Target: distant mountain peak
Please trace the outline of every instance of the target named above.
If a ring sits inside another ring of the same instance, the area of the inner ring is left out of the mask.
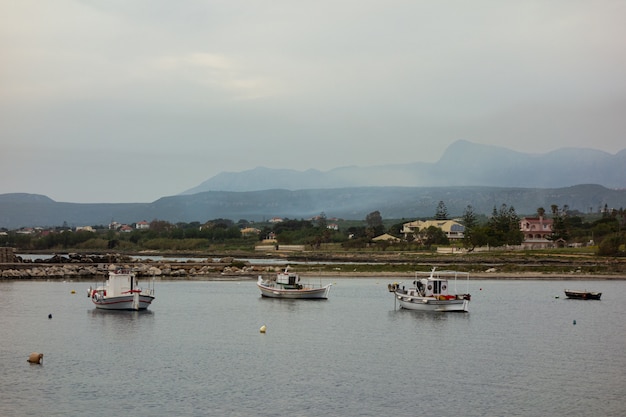
[[[239,172],[223,172],[182,193],[186,195],[209,191],[257,191],[271,189],[297,190],[373,186],[401,186],[414,187],[437,186],[468,186],[525,187],[565,187],[583,183],[595,183],[611,188],[626,188],[626,149],[614,155],[594,149],[578,148],[564,148],[541,154],[529,154],[494,145],[478,144],[461,138],[451,144],[436,163],[391,164],[367,167],[355,166],[340,167],[324,172],[313,169],[302,171],[261,167]]]

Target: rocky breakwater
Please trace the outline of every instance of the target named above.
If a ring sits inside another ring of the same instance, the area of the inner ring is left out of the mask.
[[[92,276],[101,273],[96,266],[82,266],[74,264],[69,265],[49,266],[35,266],[27,268],[12,268],[1,270],[0,277],[3,279],[25,279],[29,278],[42,279],[80,277]]]
[[[158,277],[162,279],[175,278],[195,279],[210,278],[216,279],[249,278],[268,271],[268,267],[252,266],[229,257],[222,258],[218,263],[208,260],[201,262],[186,262],[156,261],[134,262],[130,257],[118,254],[92,255],[69,254],[67,255],[55,255],[51,258],[30,260],[16,259],[12,262],[0,264],[0,278],[5,279],[68,279],[91,278],[95,276],[106,276],[111,265],[131,269],[140,277]]]

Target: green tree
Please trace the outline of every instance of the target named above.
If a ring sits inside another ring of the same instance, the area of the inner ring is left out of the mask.
[[[614,233],[617,233],[619,229],[619,225],[618,221],[614,218],[610,217],[604,217],[603,217],[593,222],[590,226],[590,232],[593,237],[599,241],[604,237]]]
[[[321,212],[318,216],[316,220],[317,220],[317,227],[322,230],[325,230],[327,227],[327,217],[325,213],[323,212]]]
[[[365,219],[367,226],[366,233],[369,238],[371,238],[381,234],[384,232],[384,226],[382,217],[379,211],[375,211],[368,214]]]
[[[597,255],[602,256],[618,256],[624,254],[620,250],[620,246],[624,239],[619,234],[616,234],[605,237],[599,245],[597,251]]]
[[[375,228],[379,227],[383,225],[383,222],[382,217],[379,211],[373,211],[366,216],[366,222],[367,226],[371,228]]]
[[[555,242],[559,240],[568,241],[569,239],[569,235],[567,226],[565,210],[560,210],[558,206],[554,205],[551,206],[552,212],[552,216],[553,222],[552,227],[552,231],[551,235],[547,237],[551,241]]]
[[[447,220],[448,218],[448,213],[447,208],[444,202],[440,200],[436,209],[435,218],[437,220]]]
[[[402,236],[401,230],[403,229],[403,226],[405,222],[399,222],[401,223],[396,223],[392,225],[387,229],[387,233],[393,236],[401,238]]]
[[[174,228],[174,225],[167,221],[155,219],[151,221],[149,225],[149,229],[157,233],[159,233],[168,232]]]
[[[513,206],[508,207],[503,203],[498,211],[494,205],[491,217],[488,222],[488,233],[489,245],[493,246],[514,245],[519,245],[523,240],[523,234],[520,229],[520,220]]]
[[[449,244],[449,240],[443,231],[439,227],[433,226],[429,226],[423,233],[424,238],[423,242],[425,246],[429,247],[435,244],[447,245]]]
[[[472,232],[470,238],[470,244],[472,249],[478,247],[485,246],[489,244],[489,228],[486,226],[479,226],[471,230]]]
[[[463,241],[464,247],[469,248],[472,250],[476,247],[479,240],[473,238],[478,228],[478,223],[473,207],[469,204],[465,209],[461,221],[464,226],[464,236]]]
[[[347,229],[347,233],[349,237],[349,239],[361,239],[366,237],[366,227],[360,226],[352,226]]]

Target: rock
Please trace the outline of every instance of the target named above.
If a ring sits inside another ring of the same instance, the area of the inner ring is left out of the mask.
[[[159,276],[162,274],[162,270],[154,266],[151,266],[148,270],[147,272],[149,276]]]

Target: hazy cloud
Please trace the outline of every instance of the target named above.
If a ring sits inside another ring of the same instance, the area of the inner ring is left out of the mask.
[[[324,1],[312,2],[241,0],[220,1],[106,0],[25,0],[0,3],[0,48],[4,57],[0,72],[0,158],[1,192],[43,193],[57,200],[83,202],[148,201],[183,191],[220,172],[262,167],[325,170],[346,165],[372,165],[437,160],[449,144],[459,139],[508,147],[525,152],[546,152],[562,147],[591,147],[613,153],[624,148],[622,134],[626,127],[626,46],[626,2],[569,0],[543,1]]]

